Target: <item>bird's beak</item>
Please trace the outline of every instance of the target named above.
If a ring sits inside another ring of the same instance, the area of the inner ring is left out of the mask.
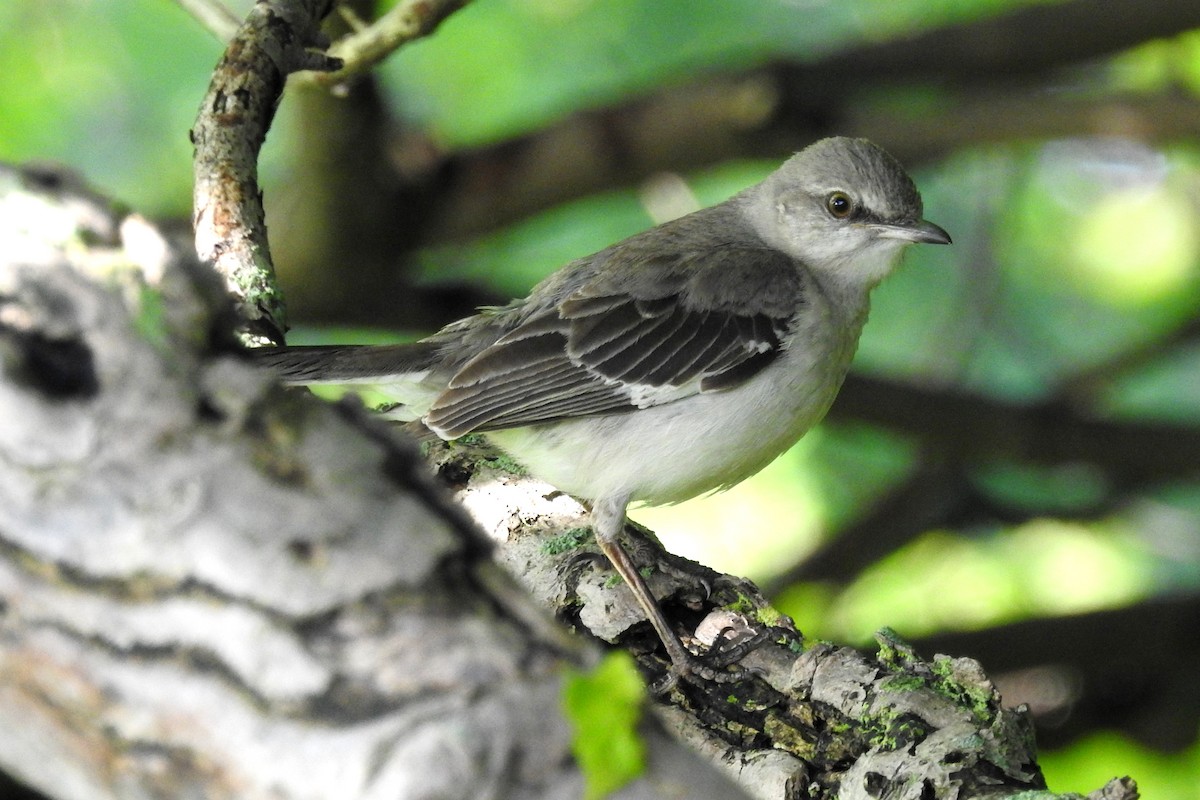
[[[951,244],[952,240],[949,234],[939,226],[929,221],[921,220],[915,223],[897,224],[878,223],[870,226],[879,238],[897,239],[915,243],[942,244]]]

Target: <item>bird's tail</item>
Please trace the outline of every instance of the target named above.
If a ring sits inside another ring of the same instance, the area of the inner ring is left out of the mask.
[[[250,351],[251,357],[263,366],[274,370],[285,383],[299,385],[322,384],[382,384],[421,379],[437,361],[436,347],[426,341],[394,345],[336,345],[259,348]]]
[[[380,405],[379,409],[387,418],[405,421],[420,419],[442,387],[435,380],[427,383],[426,379],[439,363],[439,352],[436,345],[428,342],[394,345],[342,345],[259,348],[249,351],[252,358],[263,366],[271,369],[286,383],[294,385],[337,385],[372,390],[369,402]]]

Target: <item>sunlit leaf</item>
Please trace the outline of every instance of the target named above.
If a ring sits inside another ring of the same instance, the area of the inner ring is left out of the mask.
[[[598,800],[640,775],[645,769],[645,746],[637,730],[645,697],[645,688],[629,655],[622,651],[609,653],[594,670],[587,673],[577,672],[567,675],[563,691],[564,709],[573,727],[572,750],[585,777],[585,800]]]

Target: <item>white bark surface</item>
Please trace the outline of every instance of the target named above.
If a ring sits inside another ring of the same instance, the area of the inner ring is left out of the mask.
[[[539,633],[554,627],[509,578],[494,568],[488,542],[432,479],[415,448],[359,413],[282,391],[240,357],[231,337],[233,321],[216,280],[179,256],[143,221],[63,196],[59,183],[4,170],[2,202],[8,210],[0,237],[9,246],[0,266],[0,726],[0,768],[54,798],[556,798],[581,796],[583,780],[571,754],[571,731],[560,705],[561,672],[569,654]],[[653,733],[649,769],[622,797],[727,796],[734,790],[677,745]]]

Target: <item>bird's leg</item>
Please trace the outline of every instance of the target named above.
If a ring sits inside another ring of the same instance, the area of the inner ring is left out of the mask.
[[[721,673],[701,663],[684,645],[670,625],[634,562],[618,539],[624,527],[625,512],[628,501],[627,495],[600,499],[592,506],[592,521],[596,539],[601,550],[634,594],[635,598],[660,638],[671,660],[673,677],[692,674],[713,681],[738,679],[736,675]]]
[[[596,539],[602,551],[630,589],[663,643],[673,664],[680,667],[690,664],[691,656],[664,616],[657,602],[633,561],[618,539],[623,528],[628,497],[604,498],[595,503],[592,510],[592,519]]]

